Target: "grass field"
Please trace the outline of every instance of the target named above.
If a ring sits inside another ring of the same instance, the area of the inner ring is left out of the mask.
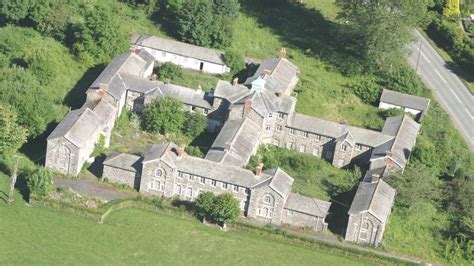
[[[258,264],[267,265],[345,265],[370,265],[370,263],[352,258],[341,257],[306,247],[270,240],[250,233],[236,232],[224,232],[212,227],[205,226],[198,222],[185,220],[175,217],[143,210],[129,209],[119,211],[111,215],[104,225],[53,210],[34,207],[27,207],[20,194],[16,194],[16,200],[13,206],[7,206],[4,201],[0,200],[0,258],[0,265],[22,265],[26,264],[43,265],[133,265],[137,264],[182,265],[202,265],[206,264],[223,265],[235,264],[254,265]],[[4,200],[8,181],[7,177],[0,174],[0,195]]]

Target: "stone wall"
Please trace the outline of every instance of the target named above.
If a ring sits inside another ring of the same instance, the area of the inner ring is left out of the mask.
[[[103,171],[102,178],[105,178],[109,181],[114,183],[123,184],[128,186],[137,190],[139,190],[140,182],[140,174],[137,172],[114,167],[112,166],[104,165]]]
[[[282,215],[282,224],[288,224],[292,226],[299,227],[309,227],[317,231],[322,231],[327,229],[327,223],[324,222],[325,217],[319,217],[291,210],[285,209],[284,208]]]
[[[380,222],[379,220],[369,213],[365,212],[364,213],[352,214],[349,216],[348,227],[346,232],[345,239],[347,241],[355,242],[360,244],[377,245],[382,239],[385,225]]]
[[[280,225],[282,220],[282,214],[284,203],[287,200],[267,185],[262,185],[261,187],[253,188],[251,191],[250,200],[248,209],[247,216],[261,222],[274,224],[276,225]],[[270,201],[266,201],[265,199],[268,195],[270,197]]]
[[[79,164],[79,149],[66,139],[62,136],[61,138],[53,139],[47,141],[47,146],[45,162],[45,167],[52,169],[53,171],[65,174],[75,175],[79,173],[83,164]]]

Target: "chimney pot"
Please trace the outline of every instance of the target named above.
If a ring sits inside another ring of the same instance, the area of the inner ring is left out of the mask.
[[[178,150],[178,157],[183,157],[185,154],[185,145],[181,145]]]
[[[256,176],[261,176],[263,169],[264,164],[263,163],[259,163],[256,168]]]
[[[244,112],[248,112],[250,109],[252,105],[252,101],[250,99],[246,99],[248,100],[245,100],[244,108]]]
[[[232,82],[232,85],[235,86],[238,84],[239,78],[237,77],[235,77]]]
[[[107,91],[108,87],[108,85],[104,83],[99,83],[99,90],[101,91],[105,91],[103,92]]]
[[[287,58],[287,56],[286,47],[285,49],[284,47],[280,49],[279,56],[281,58]]]

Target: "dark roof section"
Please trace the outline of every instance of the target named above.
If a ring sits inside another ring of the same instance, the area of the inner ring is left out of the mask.
[[[383,223],[386,223],[387,220],[392,208],[394,200],[395,194],[395,190],[381,179],[376,182],[371,183],[363,182],[360,183],[355,196],[353,200],[348,214],[355,214],[363,212],[368,212],[373,215]]]
[[[299,76],[299,69],[292,63],[288,59],[284,58],[276,58],[263,61],[253,76],[247,79],[244,84],[249,85],[255,80],[261,77],[266,81],[265,88],[275,93],[281,92],[288,87],[295,76]]]

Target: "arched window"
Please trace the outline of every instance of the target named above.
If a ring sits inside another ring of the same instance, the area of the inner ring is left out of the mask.
[[[274,203],[274,199],[272,195],[270,194],[265,194],[263,198],[263,200],[264,204],[273,205]]]
[[[163,175],[163,171],[161,169],[157,169],[155,172],[155,175],[159,177],[161,177]]]

